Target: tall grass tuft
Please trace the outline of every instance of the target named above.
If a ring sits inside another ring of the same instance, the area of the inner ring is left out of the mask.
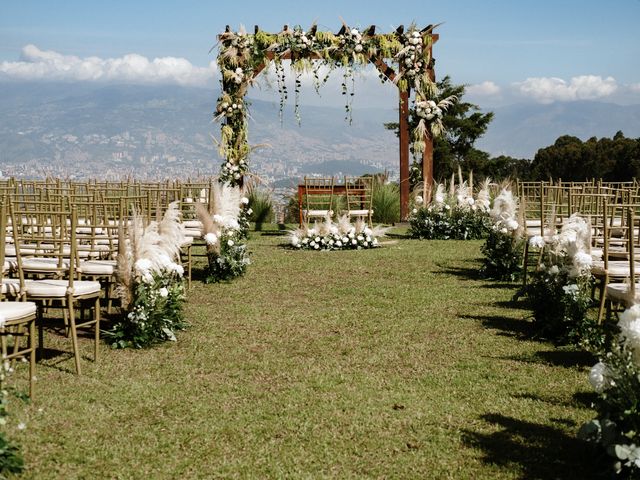
[[[249,200],[249,207],[253,210],[248,220],[255,223],[255,231],[261,231],[264,223],[270,222],[273,215],[274,208],[273,199],[270,192],[266,190],[254,187],[249,190],[247,196]]]
[[[373,212],[372,221],[377,223],[391,224],[400,220],[400,196],[399,185],[395,183],[384,183],[384,179],[380,178],[375,182],[373,192],[373,200],[372,204]]]

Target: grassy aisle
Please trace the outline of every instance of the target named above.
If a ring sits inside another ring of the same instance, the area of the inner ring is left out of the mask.
[[[28,478],[389,478],[587,478],[592,469],[580,443],[573,439],[578,426],[592,416],[587,378],[589,358],[542,343],[523,340],[525,311],[508,307],[513,291],[476,278],[480,242],[436,242],[403,240],[375,251],[315,253],[280,249],[281,237],[255,235],[250,244],[254,263],[245,277],[231,284],[207,285],[195,282],[186,312],[192,328],[179,334],[178,342],[143,351],[114,351],[105,346],[98,366],[85,360],[83,377],[71,375],[72,361],[55,357],[38,366],[37,401],[28,408],[12,407],[17,417],[27,420],[28,428],[16,435],[24,447]],[[70,350],[69,343],[48,336],[48,347]]]

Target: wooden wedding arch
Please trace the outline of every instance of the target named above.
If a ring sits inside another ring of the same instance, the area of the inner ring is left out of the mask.
[[[281,60],[290,60],[295,71],[310,69],[319,62],[333,68],[349,69],[371,63],[378,69],[382,81],[391,81],[399,90],[399,152],[400,174],[400,205],[402,221],[408,218],[410,193],[409,174],[410,143],[413,143],[414,157],[421,158],[423,179],[429,187],[433,182],[433,138],[442,131],[441,110],[437,108],[434,62],[432,55],[433,44],[439,39],[432,25],[419,29],[414,25],[408,27],[400,26],[393,33],[375,34],[376,26],[371,26],[361,31],[345,24],[338,33],[319,31],[314,24],[307,32],[300,27],[289,28],[286,24],[281,32],[274,34],[265,32],[255,25],[253,35],[241,30],[234,32],[227,26],[224,33],[218,35],[219,48],[218,63],[222,76],[222,93],[217,103],[216,118],[222,121],[219,151],[224,160],[221,168],[220,181],[240,186],[248,169],[247,158],[251,150],[247,137],[247,110],[244,98],[255,78],[272,62],[281,67]],[[393,68],[388,61],[396,63]]]

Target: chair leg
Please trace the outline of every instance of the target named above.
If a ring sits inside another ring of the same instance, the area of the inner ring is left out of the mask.
[[[40,358],[44,358],[44,339],[43,318],[43,314],[42,310],[44,306],[38,303],[36,321],[38,328],[38,347]]]
[[[97,362],[98,358],[99,343],[100,335],[100,321],[101,317],[100,308],[100,297],[98,296],[95,301],[95,318],[94,316],[95,324],[95,330],[94,335],[95,333],[94,344],[94,362]]]
[[[599,289],[600,299],[598,315],[597,320],[597,324],[602,324],[602,318],[605,306],[606,294],[605,295],[606,290],[606,286],[608,283],[608,275],[605,274]]]
[[[525,241],[523,256],[523,287],[526,287],[527,283],[528,264],[529,248],[529,243]]]
[[[34,395],[34,385],[36,362],[35,326],[35,318],[29,324],[29,396],[33,401]]]
[[[68,310],[69,324],[71,332],[75,363],[76,368],[76,372],[79,376],[81,374],[80,357],[75,319],[74,304],[73,298],[71,296],[68,300]]]

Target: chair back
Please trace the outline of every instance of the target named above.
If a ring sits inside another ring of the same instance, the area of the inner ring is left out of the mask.
[[[366,218],[370,226],[371,225],[373,212],[372,208],[373,196],[373,185],[374,181],[373,177],[345,177],[345,185],[347,200],[347,213],[349,217]]]

